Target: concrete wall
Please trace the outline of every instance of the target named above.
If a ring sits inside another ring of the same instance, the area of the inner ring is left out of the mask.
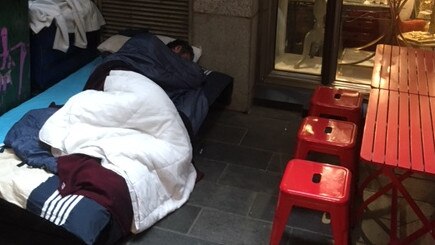
[[[232,102],[228,109],[246,112],[250,109],[254,92],[257,37],[258,13],[258,0],[193,0],[193,28],[192,43],[196,46],[201,46],[203,51],[200,61],[201,65],[208,69],[220,71],[228,74],[234,77],[234,85]]]

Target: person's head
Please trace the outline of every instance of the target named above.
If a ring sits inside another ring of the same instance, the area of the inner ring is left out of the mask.
[[[181,56],[181,58],[191,61],[193,60],[194,56],[193,49],[188,42],[180,39],[176,39],[176,40],[169,42],[167,45],[173,52]]]

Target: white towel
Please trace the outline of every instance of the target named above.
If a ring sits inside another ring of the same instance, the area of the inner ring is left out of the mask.
[[[94,3],[89,0],[29,0],[29,12],[30,26],[33,32],[37,33],[45,27],[50,26],[54,19],[57,27],[53,48],[61,51],[66,52],[70,46],[68,33],[74,33],[75,41],[74,45],[81,48],[86,48],[87,46],[86,32],[95,31],[101,28],[101,26],[105,24],[105,20]]]

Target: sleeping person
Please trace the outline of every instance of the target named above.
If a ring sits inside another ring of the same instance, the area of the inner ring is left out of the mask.
[[[167,42],[167,47],[171,49],[171,51],[172,51],[180,56],[180,57],[189,61],[193,61],[194,55],[193,49],[192,47],[187,41],[179,39],[177,39],[168,43]]]
[[[157,37],[150,33],[139,33],[130,38],[118,51],[105,57],[102,62],[93,72],[90,76],[86,84],[84,90],[88,89],[103,90],[105,78],[111,70],[127,70],[136,72],[147,77],[156,83],[164,90],[175,105],[188,131],[190,136],[194,136],[198,132],[199,128],[208,112],[208,102],[201,88],[205,80],[205,76],[202,68],[197,63],[192,62],[193,54],[192,47],[186,42],[182,40],[176,40],[167,46]]]

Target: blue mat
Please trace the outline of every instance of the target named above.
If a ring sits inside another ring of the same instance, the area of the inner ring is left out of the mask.
[[[83,88],[88,78],[95,66],[101,62],[101,58],[97,58],[58,83],[54,85],[45,91],[30,99],[0,116],[0,145],[2,145],[5,137],[10,128],[27,112],[32,109],[45,108],[49,106],[49,104],[53,102],[58,105],[65,104],[68,99],[75,94],[83,90]]]

